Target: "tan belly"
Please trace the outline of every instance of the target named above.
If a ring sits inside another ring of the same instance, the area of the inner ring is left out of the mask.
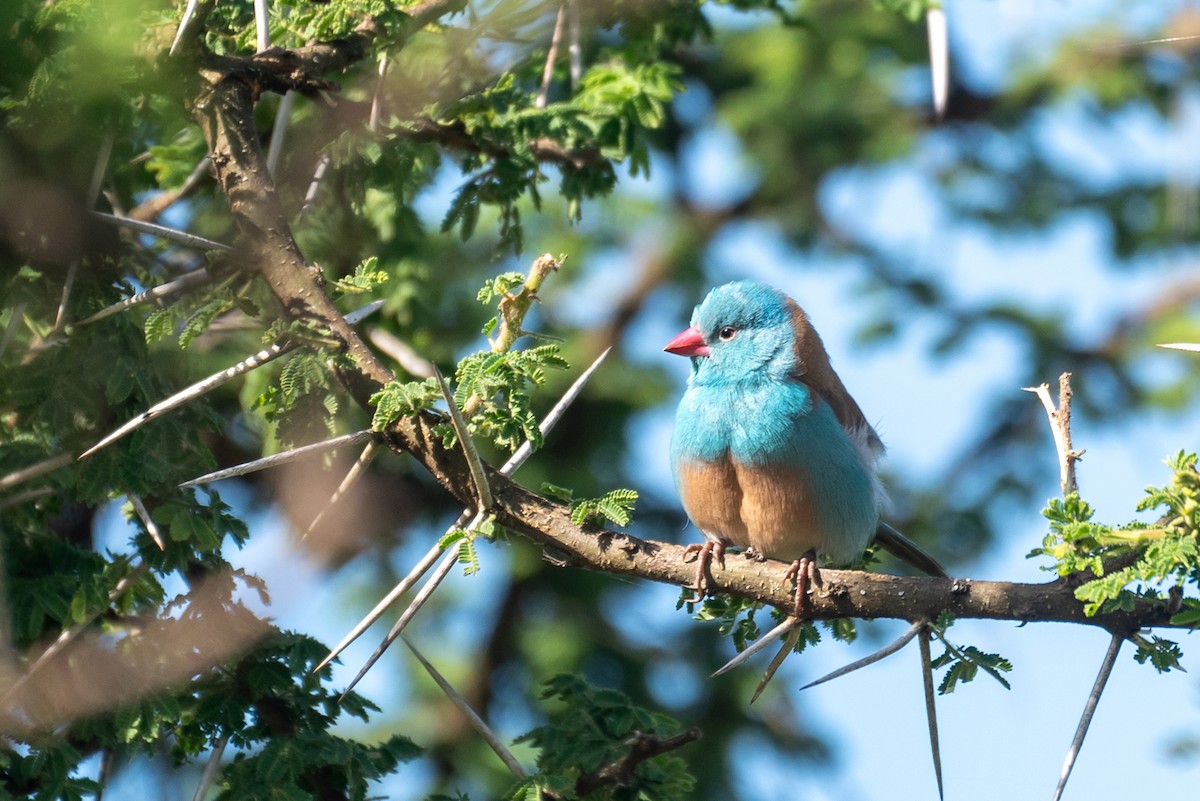
[[[826,533],[820,530],[806,472],[800,468],[738,466],[727,457],[718,461],[679,465],[679,478],[682,503],[692,521],[706,534],[724,538],[737,545],[752,547],[761,554],[785,561],[793,561],[810,549],[823,553]]]

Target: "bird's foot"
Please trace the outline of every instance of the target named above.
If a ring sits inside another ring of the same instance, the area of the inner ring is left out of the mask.
[[[705,542],[689,544],[685,549],[683,557],[685,562],[696,561],[697,565],[695,579],[692,585],[685,588],[694,591],[695,596],[686,602],[690,603],[700,603],[707,593],[709,582],[708,574],[711,563],[714,558],[723,569],[725,565],[724,558],[727,542],[723,540],[710,540],[706,539]]]
[[[794,604],[793,615],[798,618],[803,618],[803,608],[809,586],[821,586],[821,580],[819,571],[816,565],[816,553],[811,550],[803,554],[800,559],[793,562],[785,576],[785,582],[792,581],[795,585]]]

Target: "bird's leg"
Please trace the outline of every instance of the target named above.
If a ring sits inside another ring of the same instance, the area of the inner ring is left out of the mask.
[[[794,606],[793,615],[798,618],[803,618],[803,607],[809,585],[820,586],[821,582],[819,571],[816,566],[816,553],[810,549],[791,565],[785,576],[785,581],[794,581],[795,585]]]
[[[821,582],[820,575],[816,565],[816,552],[810,549],[791,565],[785,575],[785,588],[788,581],[794,581],[795,585],[794,605],[792,615],[798,621],[804,621],[803,607],[809,585],[820,586]],[[752,698],[751,703],[759,697],[787,656],[794,648],[800,636],[801,626],[797,625],[790,630],[787,637],[765,672]]]
[[[723,569],[725,551],[728,541],[722,538],[706,538],[702,544],[698,543],[689,544],[685,549],[683,558],[685,562],[695,559],[697,563],[696,574],[694,584],[685,588],[695,592],[695,596],[686,602],[691,603],[700,603],[707,593],[709,568],[714,557]]]

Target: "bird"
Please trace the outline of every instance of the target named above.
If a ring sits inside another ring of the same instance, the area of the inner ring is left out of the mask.
[[[787,579],[795,583],[794,613],[798,618],[809,586],[820,582],[817,561],[842,566],[861,557],[872,540],[931,575],[947,576],[940,563],[879,518],[887,498],[876,469],[885,445],[834,370],[821,339],[803,308],[784,292],[758,281],[742,280],[715,287],[695,309],[689,327],[668,342],[664,351],[691,358],[692,367],[686,390],[678,404],[670,447],[672,469],[684,511],[705,537],[705,543],[690,545],[685,554],[698,562],[693,590],[700,600],[709,588],[706,575],[713,558],[723,563],[725,546],[742,546],[755,555],[792,562]]]

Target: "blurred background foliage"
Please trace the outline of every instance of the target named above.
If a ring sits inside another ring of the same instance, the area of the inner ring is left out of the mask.
[[[502,270],[523,270],[540,251],[568,256],[526,327],[559,338],[572,370],[550,373],[537,398],[541,412],[603,348],[616,350],[520,479],[527,487],[552,482],[587,498],[626,485],[643,490],[632,531],[656,539],[691,537],[667,480],[644,475],[637,442],[678,394],[677,375],[651,356],[713,283],[760,272],[763,249],[806,270],[852,273],[856,303],[848,310],[863,346],[881,347],[920,332],[931,360],[955,360],[978,341],[1001,336],[1021,357],[1005,388],[1035,385],[1067,369],[1075,373],[1076,413],[1097,429],[1194,402],[1200,370],[1137,359],[1153,342],[1195,340],[1196,279],[1165,276],[1155,302],[1080,328],[1069,299],[1050,309],[1002,296],[968,297],[943,270],[946,255],[915,248],[892,226],[870,217],[872,179],[911,170],[935,198],[938,224],[999,241],[1035,237],[1084,217],[1103,231],[1105,270],[1167,270],[1195,254],[1199,175],[1132,154],[1114,167],[1063,157],[1061,127],[1114,148],[1131,122],[1168,132],[1196,101],[1198,10],[1181,3],[1139,28],[1119,5],[994,82],[955,71],[944,121],[932,119],[923,2],[622,0],[573,4],[548,85],[541,82],[559,5],[517,0],[448,4],[435,25],[410,31],[401,1],[271,2],[271,43],[288,48],[347,35],[367,13],[389,26],[366,60],[337,78],[341,91],[293,99],[275,178],[303,254],[333,281],[375,256],[388,281],[340,303],[345,310],[379,297],[384,308],[360,327],[367,337],[395,336],[449,374],[457,360],[483,346],[478,288]],[[0,370],[0,476],[85,447],[156,400],[261,348],[278,313],[268,293],[233,258],[119,230],[87,214],[93,208],[174,226],[227,243],[235,239],[226,201],[204,164],[206,146],[187,110],[191,62],[167,55],[184,3],[9,0],[0,9]],[[316,533],[296,541],[355,458],[349,453],[219,486],[219,495],[173,489],[179,481],[278,449],[280,432],[297,444],[365,427],[371,418],[320,376],[280,384],[292,356],[232,383],[97,454],[0,493],[10,641],[21,651],[83,621],[110,633],[127,631],[133,615],[154,615],[163,599],[245,560],[235,548],[264,529],[280,531],[255,558],[305,564],[297,578],[331,587],[327,616],[344,624],[375,603],[458,512],[449,496],[402,457],[384,456]],[[706,732],[682,754],[699,781],[692,798],[749,798],[733,762],[744,748],[765,748],[785,761],[828,761],[832,746],[786,697],[755,711],[745,705],[752,671],[701,684],[702,667],[723,661],[722,638],[671,609],[662,592],[547,564],[529,543],[484,549],[482,576],[439,594],[414,631],[472,703],[514,736],[544,720],[536,687],[559,672],[577,672]],[[1008,392],[979,400],[976,425],[932,471],[888,474],[896,525],[963,570],[993,545],[1007,508],[1040,506],[1054,467],[1040,407]],[[200,772],[179,762],[205,752],[239,713],[209,707],[215,691],[200,683],[179,707],[146,710],[143,724],[96,735],[82,723],[4,753],[8,793],[77,797],[101,771],[150,771],[180,796]],[[403,733],[428,751],[383,787],[401,798],[438,790],[493,798],[512,782],[432,685],[397,661],[383,662],[381,713],[334,730],[354,742],[383,744],[353,758],[384,769],[417,753],[392,735]],[[250,0],[219,0],[207,24],[206,44],[218,53],[254,51],[254,11]],[[87,325],[73,325],[111,303],[204,265],[213,279],[158,310],[152,303]],[[311,666],[321,650],[301,637],[254,650],[261,665]],[[118,512],[129,493],[146,497],[169,538],[160,551],[136,517],[126,525]],[[129,554],[154,569],[141,588],[111,605],[106,593],[132,568]],[[256,111],[265,147],[281,123],[279,96],[264,95]],[[328,704],[323,687],[294,686],[288,704]],[[229,608],[255,604],[244,576],[224,597]],[[250,696],[274,686],[263,677],[246,679]],[[47,774],[79,779],[55,787],[38,783]],[[255,755],[257,733],[234,746]],[[845,209],[846,186],[865,194]],[[188,713],[209,724],[185,732]]]

